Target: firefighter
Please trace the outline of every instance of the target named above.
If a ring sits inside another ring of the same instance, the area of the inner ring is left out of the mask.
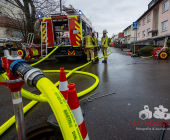
[[[99,61],[98,56],[98,52],[97,54],[98,48],[98,41],[96,36],[95,38],[95,33],[92,33],[93,41],[94,39],[94,45],[93,43],[94,47],[94,54],[95,62],[98,62]]]
[[[103,36],[101,40],[101,45],[104,57],[104,61],[103,59],[102,63],[107,63],[107,55],[108,41],[108,36],[105,34],[107,34],[107,30],[103,30]]]
[[[94,57],[94,47],[93,43],[94,39],[92,38],[92,34],[90,31],[87,37],[86,35],[85,39],[84,37],[85,41],[85,47],[87,55],[87,59],[88,63],[90,60],[90,56],[91,56],[91,60],[93,64],[96,64]]]

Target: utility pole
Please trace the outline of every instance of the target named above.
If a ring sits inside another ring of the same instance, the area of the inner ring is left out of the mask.
[[[60,13],[62,13],[62,0],[60,0]]]
[[[135,34],[136,30],[134,30],[134,55],[135,53]]]

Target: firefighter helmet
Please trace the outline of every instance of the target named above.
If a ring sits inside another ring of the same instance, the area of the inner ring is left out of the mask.
[[[107,30],[103,30],[103,33],[108,33]]]

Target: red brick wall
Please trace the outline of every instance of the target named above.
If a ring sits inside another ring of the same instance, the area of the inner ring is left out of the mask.
[[[123,33],[119,33],[118,36],[118,42],[120,42],[120,38],[123,38],[124,37],[124,33],[122,32]]]

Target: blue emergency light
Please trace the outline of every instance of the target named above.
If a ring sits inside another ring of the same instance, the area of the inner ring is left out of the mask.
[[[39,12],[38,17],[39,18],[41,18],[41,14]]]
[[[82,15],[82,13],[80,9],[79,11],[79,15]]]

